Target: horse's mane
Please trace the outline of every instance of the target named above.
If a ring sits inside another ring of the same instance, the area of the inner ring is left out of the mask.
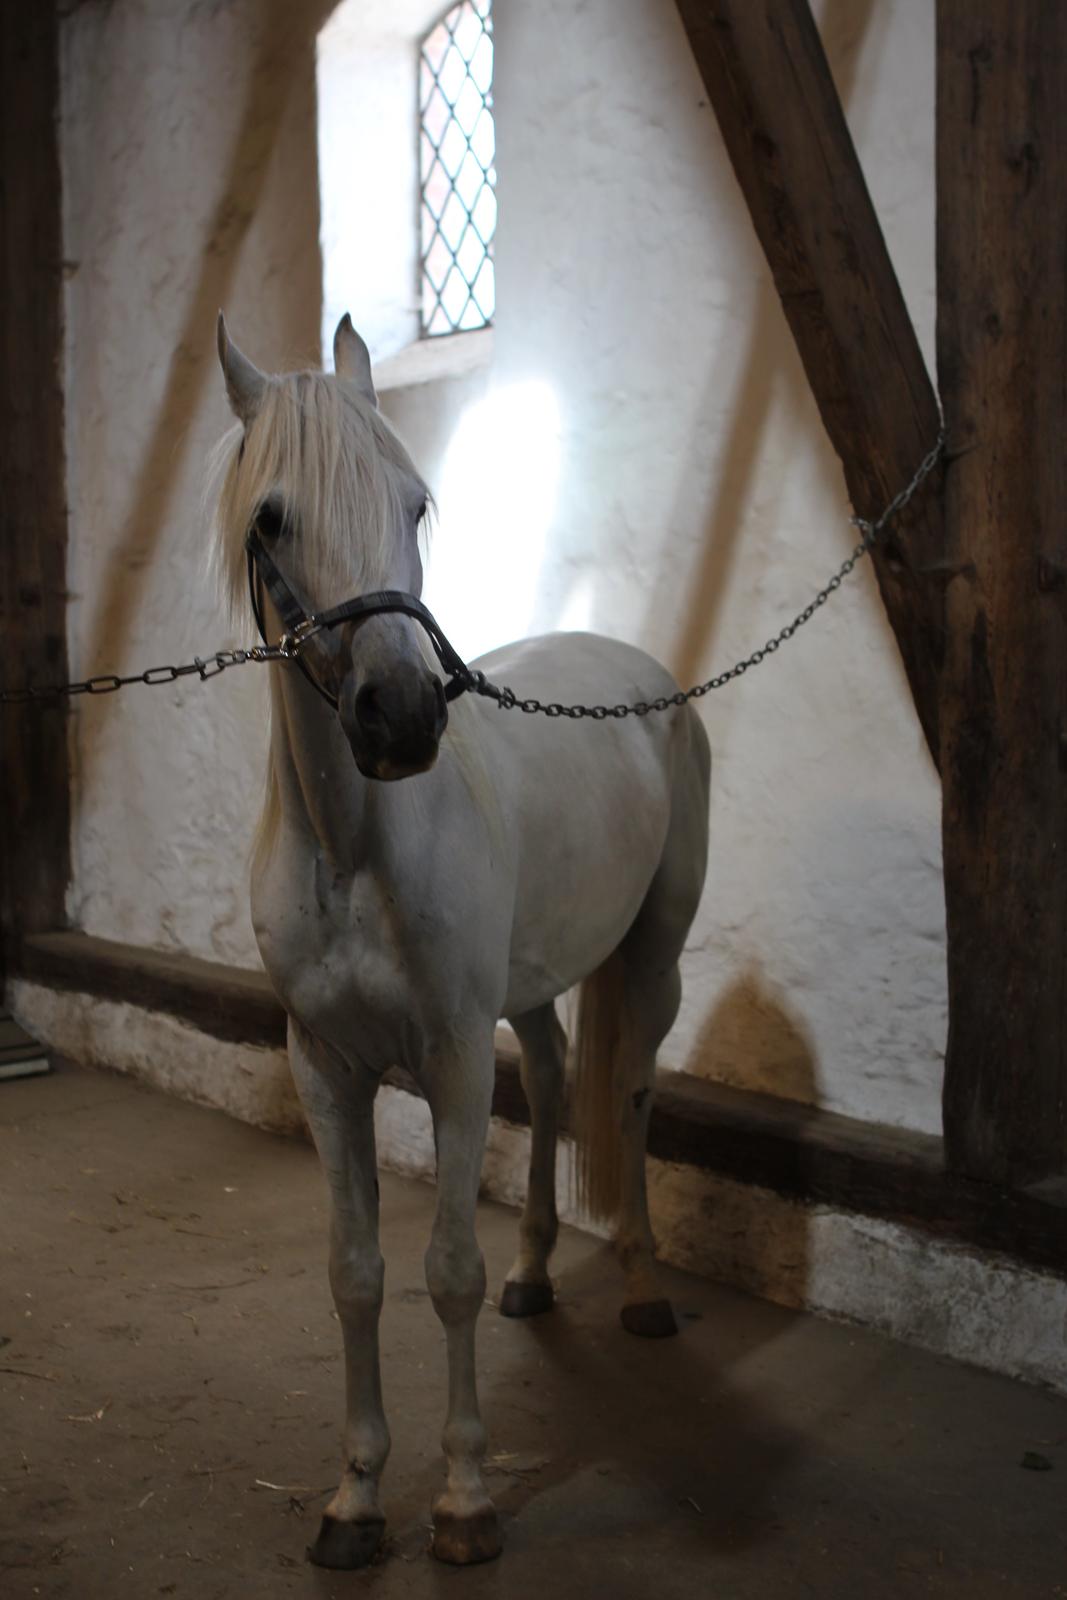
[[[423,482],[391,427],[353,385],[321,372],[305,372],[267,377],[258,412],[247,430],[233,429],[220,444],[215,476],[219,484],[215,522],[215,564],[234,619],[246,627],[251,620],[247,599],[245,537],[261,503],[270,494],[280,495],[284,510],[298,528],[299,560],[304,573],[314,574],[316,594],[332,600],[383,586],[390,550],[404,523],[403,486],[419,488]]]
[[[314,595],[330,601],[383,587],[388,573],[390,548],[412,512],[404,497],[419,492],[432,508],[431,494],[390,425],[352,385],[318,371],[268,376],[257,414],[246,431],[236,426],[220,441],[209,482],[218,483],[214,527],[214,565],[235,623],[247,632],[252,622],[247,586],[245,536],[264,498],[275,494],[299,526],[294,546],[303,572],[314,576]],[[484,807],[494,838],[500,831],[492,787],[480,756],[464,733],[470,708],[459,705],[452,708],[451,739],[467,786]],[[255,836],[253,857],[260,860],[272,847],[280,815],[277,776],[270,756],[264,805]],[[437,666],[429,644],[419,629],[419,642],[429,662]]]

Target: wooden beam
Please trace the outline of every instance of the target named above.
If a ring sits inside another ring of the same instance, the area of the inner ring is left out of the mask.
[[[0,496],[0,685],[17,688],[67,677],[65,617],[66,516],[62,365],[62,236],[58,133],[58,25],[52,0],[0,6]],[[63,710],[0,706],[0,957],[19,932],[58,926],[65,920],[65,894],[70,875],[68,730]]]
[[[871,201],[807,0],[678,0],[679,12],[831,442],[842,460],[848,490],[857,514],[873,519],[908,481],[938,436],[939,416],[933,391]],[[932,758],[939,761],[937,676],[941,649],[941,515],[936,477],[896,523],[873,558],[878,580]]]
[[[946,478],[946,554],[955,576],[946,590],[947,645],[940,697],[950,1018],[944,1093],[945,1140],[950,1163],[963,1172],[1000,1181],[1064,1171],[1067,1164],[1067,460],[1067,235],[1063,221],[1067,186],[1067,6],[1058,0],[939,0],[937,50],[938,362],[949,431],[961,450]]]
[[[931,1238],[994,1251],[1045,1269],[1067,1272],[1067,1183],[1062,1180],[1013,1192],[945,1173],[939,1138],[871,1124],[802,1104],[703,1081],[684,1074],[660,1072],[649,1134],[649,1153],[738,1183],[756,1185],[796,1201],[879,1218],[919,1230]],[[72,932],[28,936],[17,955],[20,974],[36,983],[122,1001],[179,1017],[216,1037],[279,1048],[285,1041],[285,1018],[264,973],[235,969],[176,953],[149,951]],[[497,1118],[524,1126],[529,1118],[515,1051],[499,1048],[492,1112]],[[389,1072],[389,1084],[418,1094],[418,1088],[405,1073]]]
[[[24,937],[12,959],[18,975],[53,989],[72,990],[174,1016],[213,1037],[271,1048],[286,1047],[286,1016],[264,972],[217,963],[174,951],[157,951],[72,931],[56,931]]]

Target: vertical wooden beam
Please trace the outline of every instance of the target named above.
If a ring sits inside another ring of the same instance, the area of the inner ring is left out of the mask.
[[[858,514],[874,517],[910,477],[938,435],[937,403],[882,235],[807,0],[677,0],[680,14],[831,442],[841,458],[850,495]],[[937,676],[942,637],[941,510],[935,480],[895,525],[874,560],[883,600],[899,646],[921,723],[935,764],[939,756]]]
[[[30,4],[4,0],[0,4],[0,683],[14,687],[66,678],[66,512],[62,372],[62,231],[58,127],[58,24],[53,0]],[[18,933],[63,925],[65,894],[70,874],[68,757],[65,712],[15,706],[0,708],[0,955]]]
[[[1067,1164],[1067,668],[1067,226],[1067,4],[1054,0],[939,0],[937,53],[938,363],[950,438],[959,451],[946,480],[947,566],[957,572],[946,592],[947,643],[940,697],[950,1016],[944,1095],[945,1144],[950,1165],[971,1176],[1008,1181],[1063,1170]]]

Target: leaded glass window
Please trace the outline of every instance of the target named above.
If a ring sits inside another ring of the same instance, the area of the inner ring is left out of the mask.
[[[492,246],[496,217],[495,133],[492,110],[493,50],[491,0],[463,0],[451,8],[420,43],[420,132],[421,330],[424,338],[480,328],[491,324],[495,308],[495,284]]]

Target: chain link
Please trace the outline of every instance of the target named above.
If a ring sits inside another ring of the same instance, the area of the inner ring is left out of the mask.
[[[846,560],[799,614],[761,647],[730,668],[688,690],[648,701],[603,705],[566,704],[519,697],[509,688],[494,685],[477,669],[466,669],[466,686],[469,691],[494,700],[500,708],[555,718],[603,720],[645,715],[681,705],[725,686],[776,652],[825,604],[862,557],[869,553],[890,520],[907,505],[942,456],[945,443],[943,422],[935,443],[923,459],[909,483],[894,496],[874,522],[856,516],[849,520],[863,535]],[[165,685],[193,675],[205,682],[236,665],[295,659],[301,642],[285,639],[280,644],[219,651],[186,664],[157,666],[132,675],[100,674],[81,681],[0,691],[0,704],[45,702],[63,697],[110,694],[133,684]]]
[[[247,663],[289,659],[291,652],[280,645],[216,651],[207,658],[196,658],[189,664],[157,666],[132,675],[101,674],[82,680],[59,685],[48,685],[0,691],[0,704],[44,702],[61,697],[110,694],[132,684],[163,685],[194,675],[203,681],[216,677],[229,668]]]

